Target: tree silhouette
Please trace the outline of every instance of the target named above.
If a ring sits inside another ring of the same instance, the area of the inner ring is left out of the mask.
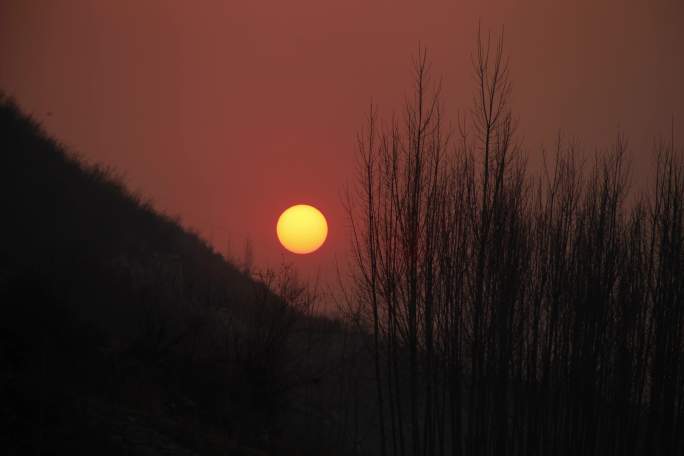
[[[684,331],[682,286],[684,259],[682,232],[684,191],[682,158],[673,142],[657,147],[657,180],[652,193],[631,198],[626,140],[619,136],[610,150],[595,154],[593,161],[585,162],[577,146],[559,137],[555,152],[538,177],[528,173],[525,152],[517,145],[510,103],[511,83],[501,35],[496,39],[478,33],[472,60],[476,84],[472,108],[460,119],[455,136],[443,127],[438,87],[431,86],[426,52],[421,49],[415,62],[414,96],[405,107],[402,118],[382,126],[372,106],[365,132],[359,136],[358,185],[348,198],[357,286],[355,297],[357,322],[371,333],[381,455],[609,454],[676,454],[684,450],[682,411]]]

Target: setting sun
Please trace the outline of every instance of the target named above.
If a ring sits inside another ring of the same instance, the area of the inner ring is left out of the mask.
[[[288,250],[297,254],[306,254],[311,253],[319,249],[326,239],[328,232],[328,228],[326,220],[324,216],[319,210],[312,206],[303,204],[299,204],[291,207],[284,211],[280,216],[278,220],[276,229],[278,238],[282,245]]]

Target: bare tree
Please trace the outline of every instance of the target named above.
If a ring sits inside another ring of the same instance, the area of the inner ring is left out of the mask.
[[[349,199],[356,277],[357,321],[372,335],[371,352],[374,365],[381,454],[403,455],[484,454],[613,454],[676,453],[684,448],[682,412],[684,405],[684,276],[684,175],[682,158],[675,151],[674,141],[659,148],[655,191],[640,198],[629,198],[629,164],[626,141],[619,135],[611,149],[595,154],[593,162],[584,160],[577,144],[558,138],[555,151],[539,176],[527,175],[526,156],[517,144],[510,105],[511,83],[501,35],[496,39],[478,33],[472,60],[477,87],[470,112],[460,120],[455,143],[443,126],[438,89],[430,84],[426,52],[421,49],[416,60],[414,94],[401,116],[381,127],[375,108],[371,109],[366,132],[359,137],[359,183]]]

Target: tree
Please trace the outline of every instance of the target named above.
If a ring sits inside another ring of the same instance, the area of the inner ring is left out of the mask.
[[[611,454],[679,453],[684,447],[681,430],[684,399],[684,235],[684,165],[673,144],[660,146],[657,162],[657,180],[653,193],[629,200],[629,165],[626,140],[620,135],[610,150],[597,153],[587,167],[576,144],[558,139],[554,156],[539,176],[528,176],[525,153],[517,144],[510,105],[511,83],[501,35],[496,40],[478,33],[472,60],[476,84],[472,108],[460,121],[455,142],[443,125],[438,88],[430,84],[426,50],[420,49],[414,65],[414,92],[401,117],[381,126],[374,106],[369,113],[367,130],[359,137],[359,181],[348,202],[352,228],[357,307],[356,320],[373,336],[370,345],[374,365],[381,455]]]

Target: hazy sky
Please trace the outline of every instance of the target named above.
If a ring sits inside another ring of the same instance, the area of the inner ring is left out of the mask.
[[[341,193],[354,175],[355,137],[372,98],[386,115],[399,108],[410,88],[411,58],[420,43],[428,47],[435,77],[442,77],[445,107],[450,115],[469,106],[473,83],[469,57],[479,19],[484,28],[504,29],[514,89],[514,107],[521,134],[533,160],[543,142],[550,142],[560,127],[591,148],[608,145],[619,129],[626,133],[637,161],[645,156],[654,136],[669,133],[672,115],[684,136],[684,4],[681,0],[473,1],[308,0],[268,1],[66,1],[0,0],[0,88],[43,124],[48,131],[89,161],[107,164],[119,171],[132,188],[151,198],[157,207],[180,218],[223,250],[229,242],[235,255],[241,256],[245,239],[253,240],[256,265],[275,265],[283,256],[308,273],[320,268],[329,276],[335,256],[343,258],[348,244]],[[316,254],[301,258],[284,252],[275,238],[275,222],[282,209],[299,202],[314,204],[328,216],[330,241]]]

